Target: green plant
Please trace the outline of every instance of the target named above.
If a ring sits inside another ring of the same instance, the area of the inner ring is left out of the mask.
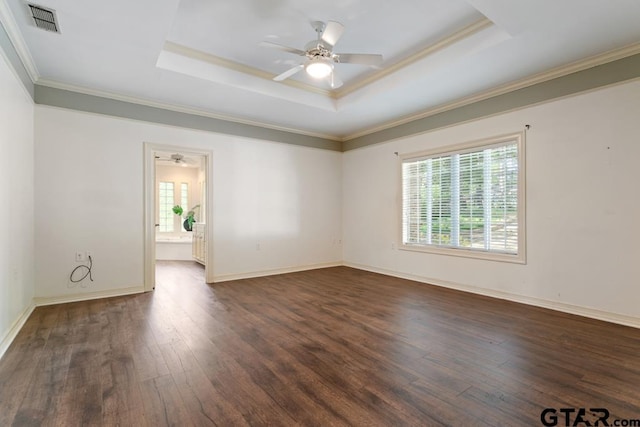
[[[184,217],[187,221],[189,225],[190,229],[195,221],[196,222],[195,218],[195,214],[196,210],[201,206],[199,204],[194,206],[188,211]],[[175,205],[172,209],[172,210],[176,215],[180,216],[184,213],[184,209],[179,205]]]
[[[184,211],[183,212],[183,208],[179,205],[175,205],[172,209],[172,210],[176,215],[181,216]]]

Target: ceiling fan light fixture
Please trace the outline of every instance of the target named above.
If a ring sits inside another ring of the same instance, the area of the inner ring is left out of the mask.
[[[317,79],[321,79],[326,77],[330,75],[333,69],[333,66],[328,59],[319,57],[311,59],[305,66],[305,69],[308,75],[312,77]]]

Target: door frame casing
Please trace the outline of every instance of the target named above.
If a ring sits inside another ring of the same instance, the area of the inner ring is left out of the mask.
[[[213,254],[213,186],[212,182],[213,166],[213,154],[211,150],[189,147],[168,145],[144,142],[143,171],[144,177],[144,292],[150,291],[155,288],[155,268],[156,244],[155,240],[156,208],[155,174],[156,158],[156,152],[163,151],[174,151],[204,157],[206,198],[205,217],[207,239],[206,240],[205,281],[209,283],[214,283]]]

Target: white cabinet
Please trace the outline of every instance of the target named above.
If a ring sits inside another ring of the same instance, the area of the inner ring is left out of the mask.
[[[206,224],[198,223],[194,223],[192,227],[193,238],[192,241],[192,255],[195,260],[200,263],[204,265],[206,262],[206,251],[207,253],[206,244]]]

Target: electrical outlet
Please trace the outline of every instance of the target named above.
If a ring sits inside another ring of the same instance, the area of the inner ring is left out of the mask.
[[[86,257],[87,261],[91,256],[92,258],[92,252],[90,251],[86,251]]]
[[[81,252],[76,252],[75,257],[75,261],[78,262],[83,262],[84,260],[84,254]]]

